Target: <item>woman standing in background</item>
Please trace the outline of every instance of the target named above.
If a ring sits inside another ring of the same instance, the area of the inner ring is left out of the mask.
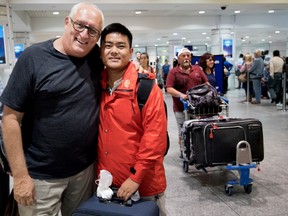
[[[211,85],[212,85],[215,89],[217,85],[215,76],[214,75],[214,65],[215,67],[214,60],[214,56],[210,53],[206,52],[208,53],[205,53],[200,57],[198,65],[202,68],[207,77],[210,84]]]
[[[249,72],[248,72],[252,67],[253,62],[253,58],[252,54],[248,53],[246,53],[243,58],[244,62],[244,63],[240,69],[240,74],[242,73],[246,73],[246,77],[248,77]],[[249,80],[249,96],[247,99],[247,81],[245,82],[243,82],[243,87],[245,90],[246,100],[242,101],[243,102],[247,102],[245,101],[251,102],[253,94],[253,84],[251,80]]]
[[[144,52],[142,54],[141,52],[140,59],[140,64],[138,72],[141,73],[154,73],[154,71],[153,66],[152,68],[149,64],[149,57],[148,53]]]

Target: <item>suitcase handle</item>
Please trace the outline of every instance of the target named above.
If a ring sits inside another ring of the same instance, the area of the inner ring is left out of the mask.
[[[133,204],[133,202],[131,198],[130,198],[126,201],[125,201],[122,199],[118,197],[117,198],[117,193],[119,188],[115,187],[111,187],[111,188],[113,192],[112,198],[110,200],[100,197],[98,197],[100,202],[105,203],[110,203],[108,202],[116,203],[129,207],[131,207]]]

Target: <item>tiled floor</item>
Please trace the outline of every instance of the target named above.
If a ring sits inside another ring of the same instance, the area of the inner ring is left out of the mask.
[[[228,180],[238,178],[238,173],[234,171],[229,171],[224,168],[219,167],[209,168],[208,173],[195,169],[192,165],[187,173],[183,172],[182,165],[183,161],[179,157],[179,151],[177,135],[177,129],[172,108],[172,100],[170,95],[165,94],[165,99],[168,106],[169,130],[171,144],[169,152],[165,159],[165,164],[168,186],[166,192],[166,204],[170,216],[265,216],[288,216],[288,171],[287,167],[288,161],[288,111],[277,110],[275,104],[271,104],[269,100],[262,100],[261,105],[252,105],[239,102],[244,99],[244,89],[229,90],[227,96],[229,100],[229,116],[245,118],[251,117],[259,119],[263,123],[264,141],[264,159],[260,165],[260,172],[255,169],[251,169],[250,177],[254,180],[251,194],[246,194],[243,188],[238,185],[234,186],[232,196],[227,196],[224,189],[225,184]]]

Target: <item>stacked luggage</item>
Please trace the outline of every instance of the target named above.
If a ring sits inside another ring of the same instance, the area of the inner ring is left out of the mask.
[[[231,164],[236,164],[236,147],[239,142],[245,140],[250,144],[253,162],[259,162],[264,159],[263,136],[262,125],[259,120],[251,118],[241,119],[243,118],[231,118],[228,117],[224,118],[216,118],[196,119],[185,121],[182,128],[183,146],[183,156],[184,160],[183,165],[185,173],[188,171],[188,166],[193,164],[197,169],[208,167]]]
[[[183,101],[186,121],[184,123],[181,131],[183,142],[182,151],[183,159],[183,166],[184,172],[188,172],[189,165],[194,165],[197,169],[201,169],[205,171],[207,167],[222,166],[226,166],[226,170],[238,170],[240,175],[240,181],[234,180],[227,182],[225,189],[226,193],[230,196],[233,185],[238,184],[242,185],[247,193],[250,193],[252,189],[252,179],[249,178],[249,169],[254,167],[264,159],[263,134],[262,124],[259,120],[252,118],[234,118],[228,117],[228,100],[220,97],[215,89],[211,86],[204,84],[192,88],[187,91],[188,101]],[[244,148],[239,146],[243,145],[243,141],[245,143]]]

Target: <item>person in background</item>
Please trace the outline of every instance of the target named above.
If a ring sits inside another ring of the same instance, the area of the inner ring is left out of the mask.
[[[103,14],[96,5],[88,3],[79,3],[72,7],[69,16],[65,17],[64,25],[65,29],[62,37],[35,44],[25,49],[19,58],[14,68],[7,84],[1,96],[1,101],[4,105],[4,109],[2,125],[4,144],[13,177],[14,197],[18,204],[20,215],[55,215],[70,216],[73,210],[93,194],[95,175],[94,162],[96,157],[95,146],[97,142],[98,133],[97,129],[100,95],[99,82],[100,72],[104,69],[100,57],[100,52],[97,42],[100,37],[103,23]]]
[[[168,59],[165,59],[165,62],[163,66],[162,64],[162,75],[164,80],[164,84],[165,92],[167,92],[166,85],[166,80],[169,72],[171,68],[170,64],[168,63]]]
[[[244,62],[240,69],[240,74],[242,73],[246,73],[246,77],[248,77],[248,72],[252,67],[253,61],[253,57],[250,53],[246,53],[243,58],[244,60]],[[247,86],[248,88],[247,81],[243,83],[243,87],[245,91],[246,99],[240,102],[250,102],[252,101],[253,93],[253,84],[251,80],[249,80],[249,94],[248,96]]]
[[[271,57],[269,54],[269,50],[264,50],[262,56],[264,62],[264,66],[263,77],[261,80],[261,98],[265,99],[269,99],[268,87],[269,71],[269,65]]]
[[[277,106],[282,106],[282,99],[283,101],[282,92],[283,92],[282,87],[282,77],[284,61],[283,60],[280,56],[280,54],[279,50],[274,50],[273,52],[273,56],[270,61],[269,68],[269,76],[268,81],[269,91],[271,98],[271,103],[273,103],[275,102]]]
[[[177,66],[178,66],[178,60],[179,59],[175,58],[173,60],[173,68]]]
[[[240,74],[240,69],[244,63],[244,58],[243,60],[244,55],[241,53],[240,52],[239,57],[237,62],[237,66],[235,70],[235,75],[238,77]],[[242,84],[240,80],[238,80],[238,87],[236,88],[240,89]]]
[[[223,67],[224,65],[223,70],[223,94],[226,94],[228,90],[228,79],[230,75],[230,71],[231,71],[233,67],[233,63],[232,65],[229,61],[227,61],[226,57],[223,57]]]
[[[283,66],[283,77],[285,72],[286,74],[286,105],[288,105],[288,57],[283,56],[284,65]]]
[[[141,73],[154,73],[154,71],[153,66],[152,68],[149,64],[149,57],[148,53],[144,52],[140,54],[140,64],[138,72]]]
[[[139,69],[140,65],[140,58],[141,52],[140,51],[136,51],[135,54],[136,56],[134,60],[133,61],[134,64],[137,70]]]
[[[179,143],[180,151],[180,157],[182,157],[182,149],[183,143],[181,135],[181,128],[185,120],[184,107],[183,103],[180,100],[181,97],[184,101],[185,100],[189,99],[186,93],[188,89],[195,86],[204,83],[210,84],[209,83],[207,78],[200,66],[191,64],[192,56],[190,50],[186,48],[182,48],[178,53],[178,59],[179,65],[169,71],[166,82],[167,93],[171,94],[173,101],[173,109],[177,124],[178,128]]]
[[[161,90],[162,88],[163,90],[164,85],[164,81],[162,75],[161,66],[159,58],[157,57],[155,61],[155,68],[156,78],[157,84]]]
[[[99,174],[101,170],[107,170],[113,175],[113,181],[112,185],[119,188],[117,193],[117,197],[127,200],[134,192],[138,190],[142,199],[153,200],[157,202],[160,210],[160,216],[166,215],[165,202],[166,179],[164,165],[164,156],[167,146],[166,138],[167,124],[163,94],[156,84],[153,86],[148,99],[141,111],[137,100],[137,79],[139,74],[133,64],[129,60],[133,52],[132,43],[133,38],[131,33],[126,27],[119,23],[112,23],[104,28],[101,35],[101,54],[103,62],[106,67],[102,73],[101,86],[103,90],[101,100],[100,121],[98,145],[98,154],[97,173]],[[150,75],[155,78],[155,74],[147,73],[147,77]]]
[[[264,68],[264,62],[261,56],[261,51],[257,49],[257,50],[254,51],[254,58],[252,66],[250,70],[248,70],[249,77],[253,84],[253,89],[255,97],[255,101],[251,101],[251,104],[260,104],[261,102],[261,79],[263,78]]]
[[[215,67],[214,60],[214,56],[210,53],[206,52],[208,53],[204,53],[200,58],[198,64],[203,70],[206,75],[211,86],[213,86],[215,89],[217,84],[216,82],[216,79],[214,75],[214,65]]]

